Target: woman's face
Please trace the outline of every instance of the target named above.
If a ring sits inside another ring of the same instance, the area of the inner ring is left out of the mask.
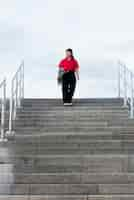
[[[68,58],[72,56],[71,52],[70,51],[66,51],[66,57]]]

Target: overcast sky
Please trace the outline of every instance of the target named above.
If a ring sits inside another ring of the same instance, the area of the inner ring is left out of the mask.
[[[134,17],[134,11],[133,13],[134,4],[134,0],[37,0],[0,0],[0,80],[2,80],[5,75],[8,80],[8,95],[11,78],[17,69],[23,58],[25,61],[25,91],[26,97],[56,97],[60,95],[60,89],[55,81],[57,69],[56,66],[60,59],[64,57],[64,49],[69,47],[74,49],[75,55],[80,63],[81,69],[81,78],[78,84],[76,96],[86,97],[97,96],[117,96],[117,60],[119,59],[126,63],[128,67],[134,71],[134,25],[133,21]]]

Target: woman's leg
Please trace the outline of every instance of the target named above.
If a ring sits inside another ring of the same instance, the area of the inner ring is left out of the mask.
[[[70,80],[69,83],[69,88],[70,86],[69,91],[69,102],[72,102],[72,98],[74,95],[75,90],[76,86],[76,80],[75,73],[72,73],[69,80]]]
[[[62,86],[62,93],[63,99],[63,103],[68,103],[68,78],[67,74],[65,74],[63,75]]]

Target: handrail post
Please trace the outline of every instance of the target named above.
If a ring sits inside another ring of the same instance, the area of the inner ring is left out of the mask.
[[[6,80],[5,78],[2,84],[2,97],[3,95],[1,102],[1,107],[2,105],[1,112],[1,131],[0,142],[7,142],[7,139],[5,137],[5,115],[6,101]]]
[[[10,109],[9,113],[10,111],[9,116],[9,131],[11,134],[12,130],[12,125],[13,111],[12,113],[13,109],[13,82],[12,85],[11,92],[10,105]]]
[[[124,102],[124,106],[127,107],[129,107],[130,115],[131,118],[134,118],[134,76],[133,72],[130,71],[126,66],[127,65],[122,64],[119,60],[118,65],[119,63],[118,74],[118,94],[119,98],[122,97],[123,97]]]
[[[121,95],[121,87],[120,82],[121,76],[120,78],[121,74],[121,69],[120,64],[119,62],[118,69],[118,96],[120,99]]]
[[[19,84],[18,79],[18,75],[17,73],[16,80],[16,101],[15,99],[16,104],[15,105],[17,109],[18,106],[18,82]],[[16,116],[16,112],[15,113],[15,118]],[[14,110],[16,111],[16,109]]]
[[[127,69],[125,65],[124,66],[124,105],[126,108],[127,104]]]
[[[21,84],[22,86],[21,79],[21,70],[18,77],[20,78],[18,78],[18,82],[19,86],[18,91],[19,98],[18,99],[18,106],[20,109],[21,105]]]
[[[22,64],[23,65],[22,72],[22,81],[23,79],[22,84],[22,94],[21,98],[24,98],[24,60]]]
[[[131,75],[131,116],[130,114],[131,118],[134,118],[134,93],[133,80],[133,74],[132,71],[130,77]]]

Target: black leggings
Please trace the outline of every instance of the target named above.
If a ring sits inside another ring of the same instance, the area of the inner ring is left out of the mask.
[[[63,77],[62,86],[63,102],[66,103],[71,103],[72,101],[72,97],[73,97],[76,85],[76,79],[75,72],[68,72],[64,74]]]

